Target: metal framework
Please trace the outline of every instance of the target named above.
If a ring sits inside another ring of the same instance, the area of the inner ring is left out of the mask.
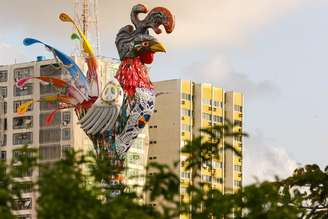
[[[74,6],[74,10],[75,20],[78,25],[81,29],[85,36],[89,39],[90,39],[92,45],[95,51],[96,56],[100,56],[100,38],[99,27],[98,6],[98,0],[75,0]]]

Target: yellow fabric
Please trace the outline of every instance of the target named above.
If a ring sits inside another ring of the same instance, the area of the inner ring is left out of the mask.
[[[83,41],[83,48],[85,53],[87,53],[89,57],[93,57],[95,56],[92,48],[89,42],[85,36],[81,31],[73,20],[70,16],[64,13],[61,13],[60,16],[60,20],[64,22],[70,22],[74,25]]]
[[[33,101],[28,101],[20,105],[17,109],[17,113],[20,115],[22,115],[26,113],[28,109],[33,103]]]

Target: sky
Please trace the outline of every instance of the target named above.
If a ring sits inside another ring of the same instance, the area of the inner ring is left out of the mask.
[[[244,168],[245,184],[260,180],[272,179],[276,175],[284,177],[290,174],[296,167],[307,164],[316,163],[323,167],[327,165],[328,143],[327,127],[328,121],[327,85],[328,77],[328,64],[326,60],[328,48],[328,0],[207,0],[199,1],[181,0],[177,1],[157,0],[134,1],[130,0],[99,0],[99,6],[101,54],[105,56],[118,57],[114,42],[117,31],[122,27],[130,23],[129,16],[131,8],[135,3],[143,3],[149,7],[164,6],[170,9],[175,16],[177,26],[171,35],[163,34],[155,36],[166,45],[167,53],[158,55],[151,67],[151,79],[155,81],[178,78],[210,83],[228,90],[242,91],[245,96],[245,117],[244,130],[251,136],[245,140],[244,153]],[[29,48],[22,46],[22,40],[26,37],[35,37],[47,42],[69,54],[74,50],[75,45],[69,38],[72,31],[72,27],[59,21],[58,16],[61,11],[73,14],[74,0],[31,0],[27,1],[15,0],[1,0],[0,17],[0,64],[6,64],[34,60],[37,55],[50,55],[42,48],[37,46]]]

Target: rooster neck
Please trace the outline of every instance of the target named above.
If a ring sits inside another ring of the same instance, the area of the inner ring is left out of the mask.
[[[116,75],[116,79],[120,82],[121,87],[122,87],[124,92],[130,97],[133,97],[137,88],[144,88],[153,89],[154,87],[149,78],[147,66],[143,64],[140,57],[136,57],[132,58],[127,58],[123,59],[120,65]]]

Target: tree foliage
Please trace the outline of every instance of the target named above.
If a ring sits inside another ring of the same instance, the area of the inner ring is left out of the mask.
[[[285,179],[279,179],[269,182],[260,182],[246,186],[242,189],[232,194],[224,194],[207,184],[196,180],[199,174],[196,170],[201,168],[204,163],[211,164],[213,159],[219,159],[220,153],[219,147],[223,144],[222,137],[242,136],[244,133],[234,132],[231,124],[200,130],[203,136],[196,138],[185,146],[181,151],[190,155],[186,161],[185,170],[194,170],[191,182],[186,189],[189,198],[181,200],[179,176],[174,169],[174,165],[170,166],[157,163],[150,163],[147,168],[152,170],[152,174],[147,174],[144,190],[148,197],[149,203],[157,202],[156,206],[143,203],[136,193],[130,192],[117,178],[122,171],[121,166],[104,152],[96,156],[92,154],[85,155],[80,152],[68,151],[64,159],[50,163],[46,163],[38,161],[37,151],[28,147],[23,147],[11,163],[0,162],[0,218],[9,219],[15,218],[10,209],[14,208],[22,193],[22,189],[17,179],[20,173],[32,170],[39,171],[39,179],[33,184],[34,190],[38,192],[37,207],[38,219],[109,219],[124,218],[163,219],[176,218],[181,214],[194,219],[232,218],[259,219],[292,219],[296,218],[315,219],[323,219],[328,218],[328,167],[323,171],[316,165],[309,165],[296,169],[293,175]],[[226,149],[240,153],[233,146],[225,145]]]

